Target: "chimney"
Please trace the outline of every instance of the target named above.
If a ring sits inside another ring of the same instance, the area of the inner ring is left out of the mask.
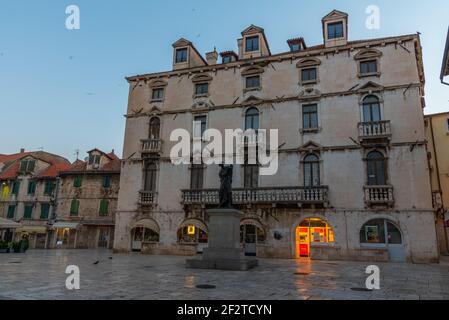
[[[24,153],[25,152],[25,148],[21,148],[20,151],[20,153]]]
[[[208,64],[209,65],[213,65],[217,64],[218,57],[218,53],[214,47],[214,51],[212,52],[206,53],[206,60]]]

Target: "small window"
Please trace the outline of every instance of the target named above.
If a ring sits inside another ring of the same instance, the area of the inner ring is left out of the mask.
[[[100,164],[101,156],[99,155],[90,155],[89,158],[89,165],[98,165]]]
[[[203,189],[203,186],[204,168],[202,164],[193,164],[191,170],[191,189],[194,190],[199,190]]]
[[[55,182],[51,181],[46,181],[48,182],[45,182],[44,193],[45,194],[43,195],[50,196],[52,195],[55,188]]]
[[[156,88],[152,90],[152,100],[163,100],[164,96],[164,88]]]
[[[246,87],[247,89],[260,88],[260,76],[249,76],[251,77],[246,77]]]
[[[259,50],[259,36],[253,36],[251,37],[247,37],[246,40],[246,52],[260,51]]]
[[[70,214],[72,216],[76,216],[78,215],[79,207],[79,200],[74,199],[74,200],[71,201]]]
[[[103,179],[103,187],[105,188],[109,188],[111,184],[111,177],[109,176],[104,176]]]
[[[328,24],[327,28],[328,32],[328,39],[330,40],[340,38],[344,37],[343,36],[343,22],[335,22],[337,23],[332,23]]]
[[[176,54],[175,63],[182,63],[187,61],[187,48],[181,48],[183,49],[178,49],[176,50]]]
[[[303,129],[317,129],[318,127],[318,118],[317,107],[316,103],[311,105],[304,105],[303,108]]]
[[[7,215],[7,219],[14,219],[15,215],[16,205],[9,205]]]
[[[230,56],[224,56],[222,59],[222,63],[224,64],[232,62],[232,57]]]
[[[22,218],[27,219],[32,219],[32,217],[33,205],[25,205],[24,210],[24,217]]]
[[[372,60],[368,61],[364,61],[360,62],[360,72],[362,75],[371,74],[376,74],[378,70],[377,65],[377,60]]]
[[[315,82],[317,79],[317,68],[307,68],[301,70],[301,79],[303,83],[311,82]]]
[[[292,52],[300,51],[301,49],[301,47],[299,43],[294,43],[293,45],[292,43],[290,47],[291,51]]]
[[[42,203],[41,206],[41,212],[40,219],[44,220],[48,219],[49,215],[50,208],[50,204],[46,203]]]
[[[209,91],[209,84],[207,83],[199,83],[195,85],[195,94],[198,95],[204,95],[208,93]]]
[[[17,196],[19,192],[20,188],[20,181],[14,181],[13,184],[12,190],[12,194]]]
[[[36,181],[30,180],[28,183],[28,187],[27,194],[30,195],[34,195],[36,190]]]
[[[77,188],[81,187],[82,183],[82,179],[81,176],[77,176],[74,178],[74,182],[73,186],[76,188]]]
[[[36,161],[34,160],[22,160],[20,166],[20,170],[18,170],[22,173],[26,173],[30,172],[30,173],[34,172],[35,166]]]
[[[102,201],[101,199],[99,211],[100,216],[107,216],[109,212],[109,201],[105,199],[103,199]]]

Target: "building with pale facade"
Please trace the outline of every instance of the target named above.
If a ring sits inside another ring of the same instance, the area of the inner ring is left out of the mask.
[[[138,75],[127,78],[130,85],[114,243],[115,252],[141,251],[150,254],[198,254],[207,245],[208,225],[207,209],[218,205],[219,165],[191,164],[174,165],[169,154],[178,141],[170,140],[171,132],[180,128],[194,134],[194,122],[201,124],[198,130],[216,129],[223,133],[225,129],[279,129],[279,168],[274,176],[259,175],[260,165],[247,163],[234,166],[233,189],[233,203],[245,215],[241,222],[241,238],[246,254],[273,258],[352,259],[356,260],[430,262],[438,261],[438,250],[424,128],[424,76],[420,38],[415,34],[368,40],[349,41],[348,14],[334,10],[322,19],[323,44],[308,46],[302,37],[288,40],[289,52],[272,53],[263,29],[253,25],[244,30],[237,42],[238,51],[209,52],[204,59],[189,40],[181,39],[173,44],[173,70],[164,72]]]

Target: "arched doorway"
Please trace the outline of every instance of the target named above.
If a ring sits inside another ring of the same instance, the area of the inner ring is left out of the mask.
[[[154,220],[150,219],[143,219],[136,223],[131,230],[131,237],[132,241],[131,246],[132,251],[140,252],[142,249],[142,243],[152,243],[159,242],[160,230],[158,224]]]
[[[240,240],[243,245],[244,251],[246,256],[257,256],[257,244],[263,244],[266,239],[266,233],[261,223],[256,220],[245,220],[241,222],[240,231]]]
[[[319,244],[334,243],[334,232],[332,227],[324,220],[320,218],[306,218],[301,224],[297,226],[296,231],[296,257],[310,257],[311,249],[311,244]]]
[[[202,253],[204,248],[206,248],[208,244],[208,230],[206,224],[200,220],[196,219],[188,219],[183,222],[177,232],[178,242],[182,244],[194,244],[196,247],[196,253]]]
[[[365,223],[360,230],[360,241],[361,247],[372,248],[385,248],[389,251],[390,260],[394,262],[406,262],[406,257],[405,248],[403,242],[402,231],[394,223],[386,219],[374,219]]]

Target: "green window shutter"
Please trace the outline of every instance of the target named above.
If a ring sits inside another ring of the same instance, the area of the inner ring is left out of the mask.
[[[29,181],[28,186],[28,195],[34,195],[36,190],[36,182],[34,181]]]
[[[79,215],[78,214],[79,205],[79,201],[77,200],[72,200],[71,204],[70,215],[75,216]]]
[[[22,172],[26,172],[28,164],[28,161],[24,160],[22,161],[21,162],[19,171]]]
[[[35,166],[35,162],[37,161],[33,160],[29,160],[31,161],[28,161],[27,172],[34,172]]]
[[[31,205],[26,205],[24,211],[24,219],[30,219],[32,218],[32,214],[33,206]]]
[[[50,205],[46,203],[42,203],[41,206],[41,214],[40,218],[43,219],[48,219],[50,209]]]
[[[104,216],[108,215],[108,213],[109,201],[104,199],[102,201],[101,199],[100,206],[100,215]]]
[[[16,207],[15,205],[10,205],[8,208],[7,218],[10,219],[14,219],[15,215],[15,211]]]
[[[103,181],[103,187],[105,188],[109,188],[111,183],[111,177],[109,176],[104,176]]]
[[[17,195],[18,195],[20,187],[20,182],[18,181],[14,181],[13,184],[12,194]]]
[[[82,181],[81,176],[76,176],[74,180],[74,187],[78,188],[81,187],[82,183]]]

